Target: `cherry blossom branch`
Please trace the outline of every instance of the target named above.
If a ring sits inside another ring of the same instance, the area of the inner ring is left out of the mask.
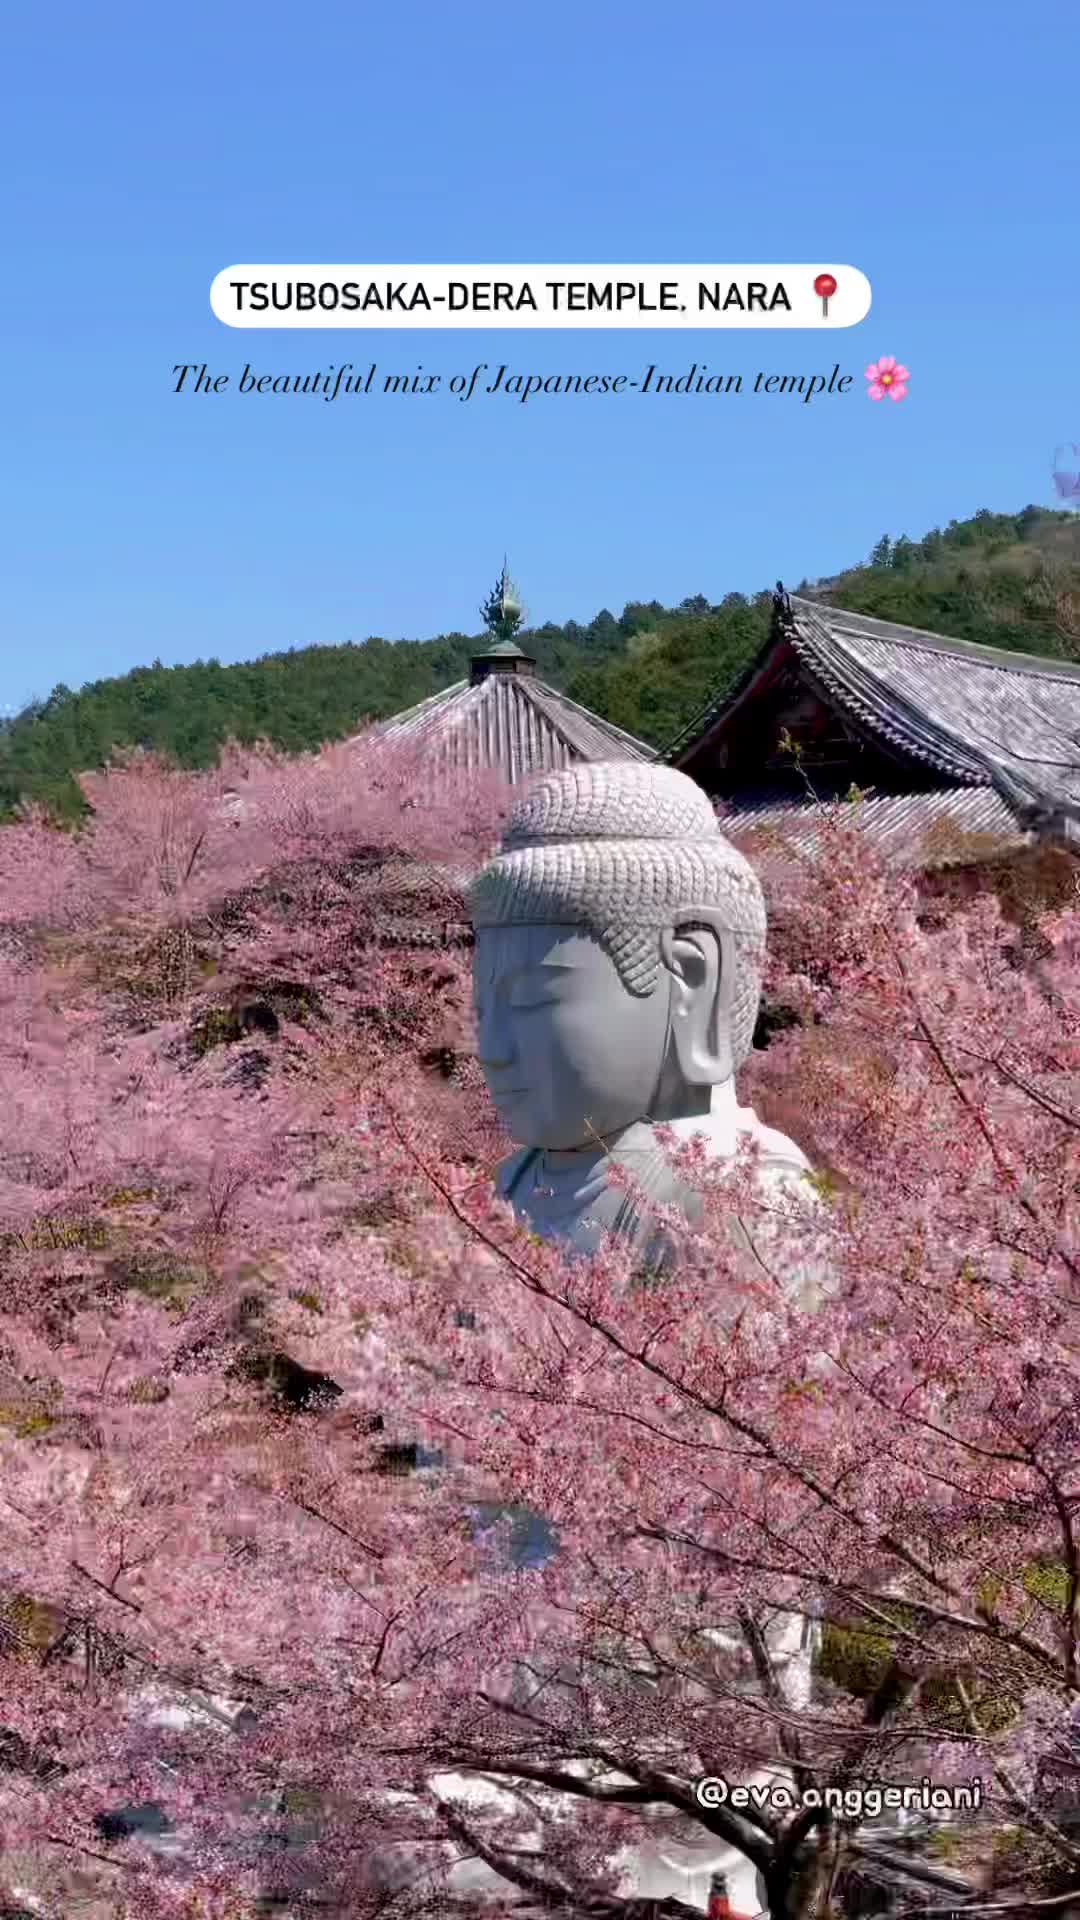
[[[991,1772],[1001,1787],[1011,1807],[1022,1816],[1030,1827],[1042,1836],[1059,1856],[1074,1866],[1080,1867],[1080,1847],[1074,1845],[1054,1823],[1046,1819],[1022,1790],[999,1760],[989,1753],[987,1757]],[[977,1717],[962,1676],[955,1672],[951,1677],[966,1720],[974,1733],[981,1733]]]
[[[713,1402],[629,1346],[614,1329],[568,1298],[561,1298],[461,1210],[454,1195],[408,1143],[388,1105],[391,1122],[400,1141],[458,1221],[509,1267],[528,1290],[568,1312],[591,1330],[599,1333],[620,1355],[640,1365],[663,1384],[674,1387],[703,1412],[728,1424],[736,1432],[755,1443],[761,1454],[878,1547],[884,1547],[930,1585],[953,1597],[955,1590],[888,1529],[876,1533],[857,1510],[843,1505],[812,1471],[781,1456],[768,1435],[746,1419]]]
[[[439,1816],[451,1837],[494,1872],[529,1894],[552,1912],[586,1914],[593,1920],[681,1920],[698,1913],[697,1909],[677,1899],[658,1901],[636,1898],[624,1899],[597,1891],[585,1892],[554,1880],[524,1866],[521,1855],[492,1847],[444,1801],[436,1801]]]
[[[1062,1893],[1048,1896],[1024,1897],[1002,1902],[965,1901],[959,1910],[955,1903],[948,1906],[922,1905],[896,1909],[892,1920],[931,1920],[937,1920],[938,1915],[947,1920],[955,1920],[959,1911],[964,1914],[1005,1913],[1027,1913],[1038,1910],[1051,1911],[1076,1905],[1077,1892],[1074,1886]]]

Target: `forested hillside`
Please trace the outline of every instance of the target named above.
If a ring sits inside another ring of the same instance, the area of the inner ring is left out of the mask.
[[[783,582],[788,588],[851,610],[953,636],[1020,651],[1080,658],[1080,517],[1028,507],[1015,516],[980,511],[969,520],[931,531],[920,540],[883,535],[866,563],[825,581]],[[620,657],[583,665],[569,690],[579,699],[615,723],[660,746],[673,737],[726,681],[734,679],[766,635],[770,614],[770,594],[766,590],[752,599],[733,593],[713,608],[697,599],[672,610],[625,610],[635,621]]]
[[[93,681],[77,692],[62,684],[0,729],[0,812],[9,813],[21,797],[38,798],[60,816],[74,816],[83,804],[71,774],[103,765],[114,747],[140,744],[169,753],[186,766],[208,766],[228,736],[246,743],[263,737],[292,752],[314,747],[401,710],[465,676],[480,636],[452,633],[424,641],[370,638],[361,643],[317,645],[225,667],[213,659],[167,669],[158,661],[120,677]],[[1027,651],[1080,656],[1080,518],[1031,506],[1014,516],[981,511],[916,540],[884,535],[867,562],[829,580],[799,586],[845,607],[964,638]],[[661,748],[724,681],[736,675],[766,635],[771,581],[753,598],[732,592],[715,604],[699,593],[668,609],[657,601],[628,603],[618,617],[604,608],[587,623],[546,624],[520,636],[546,679],[610,720]]]

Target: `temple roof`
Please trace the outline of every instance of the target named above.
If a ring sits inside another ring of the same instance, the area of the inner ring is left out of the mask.
[[[482,650],[474,657],[483,659],[502,658],[529,659],[533,657],[528,655],[512,640],[504,640],[498,642],[487,649]]]
[[[481,609],[489,644],[471,657],[470,676],[374,727],[371,732],[385,740],[420,745],[433,772],[501,773],[511,783],[539,771],[556,771],[579,763],[617,759],[655,760],[655,749],[597,716],[535,676],[536,657],[526,653],[513,636],[524,619],[524,609],[504,556],[502,573]]]
[[[872,744],[928,774],[940,776],[942,786],[992,787],[1026,824],[1067,819],[1075,835],[1080,817],[1080,664],[1005,651],[880,620],[800,597],[778,594],[773,630],[768,642],[736,684],[714,699],[668,749],[664,758],[686,770],[732,724],[739,709],[764,691],[781,661],[794,659],[806,684]]]
[[[654,760],[654,749],[603,719],[535,677],[496,671],[475,685],[463,680],[376,727],[375,732],[384,739],[422,741],[431,748],[435,765],[468,771],[498,770],[513,782],[535,772],[561,769],[578,763],[617,759]],[[502,658],[522,655],[512,642],[491,650]]]
[[[851,815],[887,863],[898,868],[930,871],[1000,859],[1032,844],[1034,837],[993,789],[985,786],[861,798],[851,809]],[[765,878],[773,867],[783,868],[788,848],[800,854],[811,854],[819,848],[822,819],[836,812],[834,806],[809,801],[744,807],[720,815],[720,826]],[[848,802],[839,803],[846,812]]]
[[[865,798],[851,812],[887,865],[928,872],[1000,860],[1033,845],[1034,838],[993,790],[983,787]],[[470,947],[474,938],[466,897],[474,869],[415,858],[390,852],[351,878],[355,898],[367,900],[373,940],[388,946],[443,950]],[[753,864],[767,890],[771,914],[783,916],[787,890],[799,856],[813,855],[820,847],[823,816],[835,810],[814,802],[744,808],[719,814],[720,828]]]

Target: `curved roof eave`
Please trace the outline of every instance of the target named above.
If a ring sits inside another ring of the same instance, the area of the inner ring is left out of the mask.
[[[964,784],[987,785],[991,776],[986,762],[899,694],[895,688],[881,681],[853,655],[843,656],[815,609],[803,601],[789,634],[794,652],[824,697],[840,705],[846,715],[888,749],[899,751]]]

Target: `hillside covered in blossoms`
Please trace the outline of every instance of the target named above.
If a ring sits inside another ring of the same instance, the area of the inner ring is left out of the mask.
[[[880,868],[850,809],[815,856],[793,856],[766,989],[778,1017],[739,1090],[768,1113],[778,1103],[814,1160],[806,1194],[765,1219],[747,1163],[703,1165],[693,1145],[679,1150],[707,1209],[669,1278],[642,1289],[617,1245],[574,1265],[518,1227],[491,1187],[501,1136],[474,1056],[467,945],[402,945],[399,924],[462,925],[464,885],[496,840],[510,797],[493,784],[433,793],[404,754],[368,742],[299,757],[229,746],[217,767],[184,772],[139,754],[84,782],[85,822],[65,832],[31,809],[0,833],[0,1669],[0,1885],[10,1910],[130,1920],[245,1920],[269,1909],[362,1916],[570,1914],[641,1920],[644,1860],[726,1846],[751,1865],[774,1918],[1059,1899],[1080,1870],[1075,1711],[1080,1692],[1078,1223],[1080,928],[1075,895],[1033,896],[1008,916],[989,892],[926,903],[912,878]],[[892,1823],[858,1817],[845,1791],[928,1777],[941,1793],[980,1780],[979,1811]],[[789,1697],[769,1651],[776,1610],[803,1615],[816,1649],[812,1696]],[[789,1779],[787,1803],[703,1805],[696,1779]],[[781,1282],[789,1254],[826,1277],[810,1321]],[[764,1250],[778,1232],[790,1253],[746,1262],[728,1228],[735,1213]],[[670,1891],[647,1908],[667,1920],[701,1910]]]

